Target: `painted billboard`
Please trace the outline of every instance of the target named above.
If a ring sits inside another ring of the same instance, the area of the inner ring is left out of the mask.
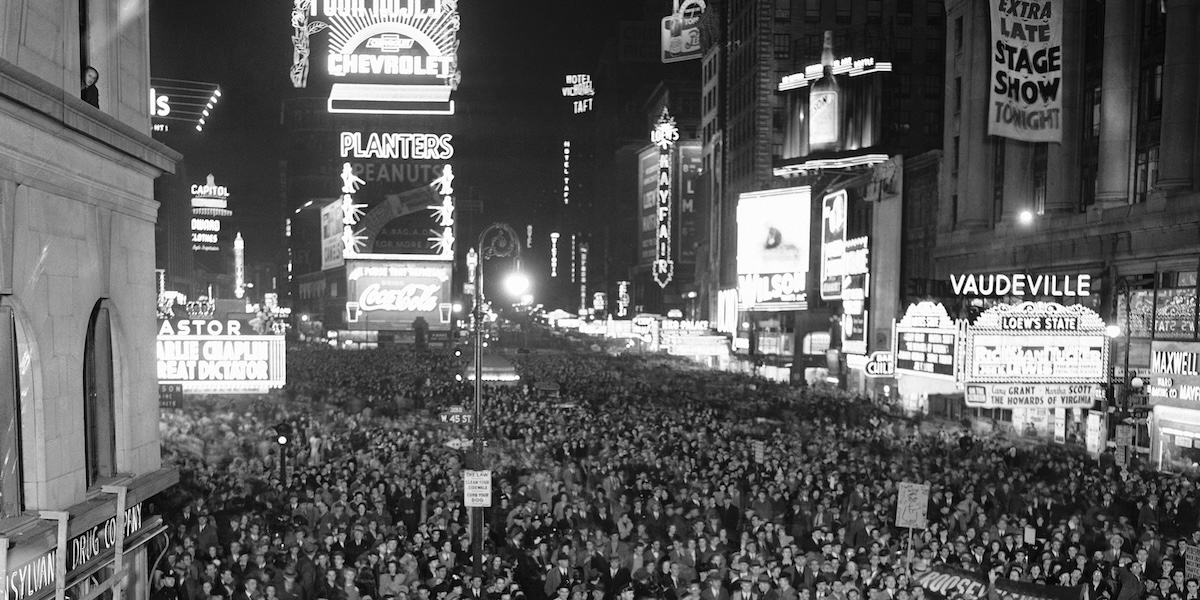
[[[284,336],[271,333],[259,319],[223,319],[174,318],[160,321],[156,347],[159,385],[181,384],[185,393],[261,393],[284,386],[286,375]]]
[[[1053,2],[1013,2],[1009,0],[990,0],[991,42],[991,81],[988,134],[1029,142],[1062,142],[1063,15],[1062,5],[1054,6]]]
[[[451,313],[451,276],[452,266],[449,262],[389,261],[346,259],[347,283],[347,325],[350,330],[411,330],[418,321],[423,321],[430,330],[449,329]]]
[[[670,63],[701,59],[703,52],[700,31],[700,19],[707,6],[703,0],[675,0],[673,13],[662,19],[660,27],[661,47],[661,62]]]
[[[821,300],[837,300],[841,299],[843,269],[842,264],[844,249],[846,242],[846,234],[848,199],[847,191],[843,189],[827,195],[823,198],[821,235],[820,288]]]
[[[811,189],[807,186],[796,187],[740,194],[737,210],[737,270],[739,282],[739,307],[743,310],[776,311],[808,309],[809,238]]]

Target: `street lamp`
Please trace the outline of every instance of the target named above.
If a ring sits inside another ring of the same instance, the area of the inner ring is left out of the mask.
[[[503,223],[493,223],[481,232],[477,242],[476,252],[468,256],[468,267],[474,271],[475,292],[474,297],[474,378],[474,405],[473,409],[471,466],[472,470],[481,470],[483,463],[482,417],[483,297],[483,263],[492,258],[513,256],[518,270],[505,281],[506,288],[510,291],[519,287],[522,294],[529,285],[528,278],[519,272],[521,251],[520,239],[511,226]],[[483,537],[483,508],[472,507],[472,537],[473,555],[472,576],[481,576]]]

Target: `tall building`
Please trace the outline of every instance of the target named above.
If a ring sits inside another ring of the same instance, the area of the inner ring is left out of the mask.
[[[946,54],[947,90],[938,242],[933,254],[937,279],[948,280],[951,275],[1021,273],[1083,277],[1091,281],[1089,294],[1074,294],[1059,301],[1087,305],[1121,330],[1113,345],[1114,389],[1110,394],[1119,405],[1149,401],[1158,419],[1200,424],[1200,415],[1176,388],[1196,383],[1188,373],[1173,373],[1155,357],[1200,352],[1196,332],[1196,288],[1200,250],[1199,137],[1200,113],[1200,47],[1195,32],[1200,24],[1200,4],[1184,0],[1167,2],[1130,0],[1053,4],[1056,14],[1040,16],[1048,25],[1049,50],[1025,49],[1031,41],[1013,30],[1014,15],[991,15],[988,2],[953,0],[947,2],[950,35]],[[1161,429],[1144,430],[1138,440],[1178,448]],[[998,126],[1034,137],[1049,130],[1055,134],[1051,141],[1026,141],[1007,131],[992,136]],[[1030,83],[1047,77],[1048,85],[1030,87]],[[1040,107],[1028,111],[1019,106],[1036,102]],[[1175,428],[1195,432],[1196,424]]]
[[[164,530],[159,517],[151,516],[146,502],[178,481],[178,472],[161,466],[155,365],[155,222],[158,208],[152,190],[155,177],[172,170],[181,156],[150,137],[147,1],[14,0],[0,10],[0,120],[0,254],[0,427],[5,433],[0,438],[0,516],[7,581],[25,581],[9,588],[9,596],[30,599],[53,597],[58,584],[76,598],[112,592],[115,597],[149,598],[147,542]]]
[[[809,192],[795,194],[796,210],[815,209],[813,223],[820,221],[820,197],[894,155],[918,155],[941,146],[945,17],[942,0],[775,0],[771,2],[720,0],[709,4],[703,19],[702,116],[703,170],[701,197],[709,235],[699,263],[705,266],[698,290],[702,317],[720,322],[724,331],[744,338],[737,348],[781,365],[793,363],[795,341],[812,332],[828,331],[838,308],[810,292],[804,302],[783,303],[787,308],[757,308],[745,298],[735,299],[740,284],[737,264],[738,206],[741,195],[788,187],[809,187]],[[847,87],[840,107],[834,106],[834,143],[818,144],[808,128],[812,91],[834,79]],[[765,336],[778,353],[759,353],[754,336]],[[815,269],[806,268],[805,290],[815,290]],[[823,54],[832,59],[828,70],[822,69]],[[732,301],[742,306],[740,313],[725,306]]]

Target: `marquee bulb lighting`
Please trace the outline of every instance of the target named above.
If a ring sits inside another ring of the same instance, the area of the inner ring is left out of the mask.
[[[1106,328],[1106,334],[1111,338],[1117,338],[1122,335],[1122,331],[1119,326],[1114,324],[1115,325],[1108,325]]]
[[[221,90],[219,89],[218,89],[214,91],[214,95],[219,98],[222,94]]]
[[[196,125],[195,129],[198,131],[202,131],[202,129],[203,129],[201,125]]]
[[[202,109],[202,115],[205,117],[209,116],[209,112],[208,109]]]

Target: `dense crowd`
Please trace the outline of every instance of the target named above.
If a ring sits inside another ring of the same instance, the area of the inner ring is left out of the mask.
[[[289,391],[274,399],[231,405],[229,400],[197,403],[164,415],[163,440],[165,459],[181,469],[181,483],[165,501],[171,532],[154,577],[155,600],[636,600],[915,600],[952,594],[922,585],[920,575],[934,569],[962,569],[991,581],[1025,582],[1033,590],[1069,586],[1093,600],[1200,600],[1200,583],[1186,572],[1186,544],[1200,544],[1196,487],[1185,479],[1132,469],[1055,446],[1012,446],[1000,440],[898,418],[863,399],[831,389],[796,389],[748,376],[695,369],[667,359],[580,352],[518,356],[522,385],[486,389],[484,462],[494,473],[494,499],[486,514],[483,559],[476,570],[460,475],[465,457],[444,443],[470,434],[460,426],[440,423],[436,414],[450,405],[468,403],[472,389],[453,378],[462,365],[444,354],[386,349],[365,351],[295,348],[288,353]],[[910,530],[894,527],[900,482],[929,483],[928,527]],[[283,421],[294,427],[283,478],[273,426]],[[555,398],[536,391],[540,381],[560,384]]]

